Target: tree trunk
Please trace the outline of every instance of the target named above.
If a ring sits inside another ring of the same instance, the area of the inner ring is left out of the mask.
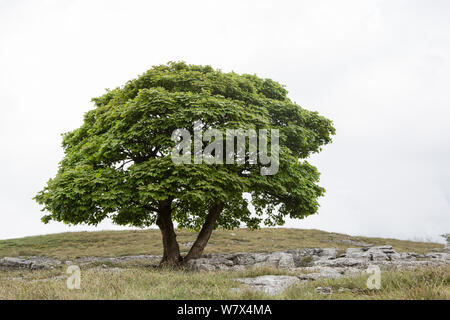
[[[191,248],[189,252],[183,260],[183,263],[187,263],[189,260],[194,259],[200,258],[209,240],[218,218],[224,207],[224,203],[216,203],[210,208],[204,224],[196,240]]]
[[[179,265],[183,259],[181,257],[178,243],[176,239],[176,234],[173,227],[172,216],[171,201],[164,201],[160,206],[156,223],[160,229],[162,234],[162,238],[163,246],[164,250],[162,259],[160,265],[167,265],[172,266]]]

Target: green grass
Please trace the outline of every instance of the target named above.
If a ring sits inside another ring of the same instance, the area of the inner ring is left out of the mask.
[[[92,266],[82,268],[80,290],[69,290],[66,286],[66,279],[57,279],[50,281],[41,281],[45,279],[65,275],[65,268],[58,268],[51,270],[37,271],[21,270],[0,272],[0,300],[11,299],[246,299],[388,299],[450,299],[450,266],[403,271],[383,271],[381,277],[381,290],[371,290],[366,287],[367,274],[359,277],[317,281],[293,286],[280,295],[270,297],[258,292],[252,291],[241,284],[233,281],[233,278],[250,277],[268,274],[293,274],[293,272],[271,269],[257,269],[238,272],[217,272],[194,273],[177,270],[161,270],[140,266],[130,265],[119,272]],[[314,291],[319,286],[332,288],[334,294],[326,295]],[[340,287],[348,290],[339,293]],[[240,287],[240,291],[233,290]]]
[[[151,230],[125,231],[79,232],[55,234],[14,239],[0,241],[0,257],[9,256],[23,256],[42,255],[64,260],[87,256],[98,256],[107,257],[129,255],[151,254],[160,255],[162,251],[160,230],[150,229]],[[269,252],[307,247],[336,247],[341,250],[356,246],[341,241],[348,240],[359,242],[364,242],[374,245],[392,245],[397,252],[412,252],[423,253],[443,248],[442,244],[427,242],[417,242],[392,239],[360,237],[354,237],[343,234],[326,232],[325,231],[281,228],[264,228],[256,231],[250,231],[246,229],[226,230],[215,230],[204,253],[265,252]],[[185,230],[177,230],[178,240],[183,251],[187,251],[188,247],[182,247],[183,243],[191,242],[195,240],[196,233]]]

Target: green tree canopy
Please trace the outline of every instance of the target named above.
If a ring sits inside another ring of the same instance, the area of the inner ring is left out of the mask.
[[[209,66],[186,65],[183,61],[154,67],[135,79],[93,100],[96,108],[86,113],[81,127],[63,135],[64,157],[60,163],[58,173],[35,198],[49,214],[43,217],[44,223],[52,220],[75,224],[85,223],[95,225],[109,217],[117,224],[144,227],[157,224],[161,230],[164,250],[163,263],[181,263],[200,256],[214,227],[233,228],[243,224],[250,228],[257,228],[263,223],[267,225],[283,225],[285,217],[303,218],[318,211],[318,199],[325,191],[318,184],[319,172],[304,159],[321,150],[321,146],[330,142],[335,131],[330,120],[302,108],[287,97],[287,91],[277,82],[248,74],[224,73]],[[279,129],[279,169],[275,175],[261,175],[262,164],[175,164],[170,157],[176,142],[170,138],[175,129],[186,128],[192,132],[194,121],[201,121],[203,129],[214,128],[223,132],[227,129]],[[197,240],[185,258],[181,257],[173,224],[173,220],[180,226],[200,230]],[[249,209],[248,197],[256,210],[252,213]]]

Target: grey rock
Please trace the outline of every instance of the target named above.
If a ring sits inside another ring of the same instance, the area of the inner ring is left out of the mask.
[[[292,255],[288,253],[284,252],[276,252],[270,255],[264,263],[265,267],[266,266],[276,267],[281,269],[294,268],[295,266],[294,260]]]
[[[322,249],[317,249],[314,253],[314,254],[322,259],[336,259],[337,257],[337,252],[338,252],[337,248],[320,248]]]
[[[188,261],[187,266],[186,264],[187,269],[194,271],[212,271],[216,269],[214,265],[210,264],[208,259],[206,258],[198,258],[200,259],[196,259]]]
[[[450,261],[450,254],[445,252],[441,252],[437,253],[431,253],[425,254],[425,258],[426,258],[433,260],[448,261]]]
[[[356,289],[352,289],[341,287],[338,289],[339,294],[340,293],[345,293],[343,292],[354,293],[358,293],[359,290],[355,288]]]
[[[348,248],[343,256],[343,257],[357,259],[369,259],[370,257],[370,256],[367,252],[368,248]]]
[[[282,292],[294,284],[301,282],[297,277],[289,276],[265,275],[266,276],[261,276],[254,278],[244,278],[234,279],[234,280],[242,283],[247,285],[251,288],[258,291],[262,292],[268,295],[274,295],[278,294]]]
[[[315,249],[311,248],[301,248],[303,249],[299,249],[287,251],[288,254],[289,252],[292,256],[294,261],[295,267],[304,267],[309,264],[315,259],[319,259],[319,257],[314,256]]]
[[[412,252],[413,253],[409,253],[404,252],[400,253],[399,252],[399,256],[398,259],[405,260],[416,260],[417,256],[418,256],[417,254]]]
[[[342,277],[342,274],[341,274],[337,272],[332,272],[328,273],[312,273],[302,274],[297,277],[301,280],[308,280],[313,281],[323,279],[334,279]]]
[[[369,264],[373,264],[385,267],[406,268],[418,267],[430,265],[435,266],[450,263],[450,253],[444,252],[433,252],[422,255],[414,253],[396,253],[390,245],[379,246],[354,248],[348,248],[344,254],[337,258],[337,248],[307,248],[269,253],[206,254],[199,259],[193,260],[188,263],[188,268],[195,271],[232,270],[241,270],[256,267],[271,267],[283,269],[293,269],[309,267],[319,267],[325,269],[311,272],[316,274],[304,277],[311,279],[316,278],[338,277],[335,272],[329,271],[331,267],[341,275],[354,274],[359,270],[366,268]],[[65,261],[65,265],[85,265],[94,263],[105,264],[120,264],[132,261],[144,261],[155,265],[159,263],[161,256],[151,255],[139,255],[135,256],[109,257],[84,257],[69,261]],[[60,265],[61,261],[45,257],[20,257],[14,258],[6,257],[0,259],[0,268],[18,268],[37,269],[50,268]]]
[[[216,267],[212,265],[208,264],[199,264],[201,265],[197,265],[195,269],[197,271],[212,271],[216,270]]]
[[[365,271],[357,268],[350,267],[346,267],[348,268],[343,268],[342,274],[345,276],[349,277],[352,276],[356,276],[360,275]]]
[[[345,257],[347,258],[358,259],[366,261],[366,262],[371,261],[389,261],[399,259],[402,257],[392,249],[392,246],[386,245],[382,246],[359,248],[349,248],[346,250]]]
[[[315,266],[319,266],[338,267],[351,267],[362,268],[367,266],[368,262],[366,259],[349,258],[343,257],[345,258],[339,258],[332,260],[319,260],[315,262],[314,263]]]
[[[233,258],[233,260],[234,264],[239,265],[251,265],[255,263],[255,259],[253,256],[253,255],[245,253],[237,253]]]
[[[449,262],[450,255],[442,252],[435,252],[422,256],[426,262],[414,263],[420,256],[414,253],[398,253],[393,250],[392,246],[388,245],[380,246],[357,248],[348,248],[345,253],[341,257],[337,257],[337,248],[304,248],[293,250],[269,253],[242,253],[222,255],[220,254],[210,255],[206,255],[196,262],[190,262],[191,269],[196,270],[243,270],[244,268],[263,267],[271,267],[285,269],[293,269],[309,267],[322,267],[346,270],[338,273],[342,275],[357,274],[361,269],[365,269],[370,264],[389,267],[402,267],[430,265],[437,265]],[[318,274],[308,275],[303,277],[311,279],[338,277],[335,272],[323,271],[313,272]]]
[[[22,268],[31,269],[32,267],[33,261],[28,260],[21,258],[6,257],[2,259],[0,259],[0,266],[14,268]]]
[[[315,289],[315,290],[317,293],[330,295],[331,293],[332,295],[333,291],[331,287],[318,287],[316,288]]]
[[[228,270],[235,271],[241,271],[246,269],[245,266],[239,265],[235,265],[229,268],[231,269]]]
[[[388,256],[390,260],[397,260],[402,258],[400,254],[398,253],[391,253],[393,254],[389,254]]]
[[[223,270],[227,270],[234,265],[231,255],[221,255],[215,254],[213,255],[208,255],[198,259],[192,260],[187,263],[187,268],[193,271],[204,271]]]
[[[337,267],[319,266],[311,267],[303,268],[303,271],[306,271],[310,273],[303,273],[298,276],[300,280],[311,280],[313,281],[323,279],[334,279],[339,278],[345,276],[355,276],[361,274],[362,270],[357,268],[347,267]]]
[[[270,254],[264,253],[253,253],[252,256],[255,262],[255,263],[259,263],[263,262],[267,260]]]
[[[58,260],[46,257],[28,257],[26,258],[22,257],[5,257],[0,259],[0,267],[6,268],[25,269],[30,269],[34,270],[39,269],[48,269],[52,268],[61,264],[62,263]]]

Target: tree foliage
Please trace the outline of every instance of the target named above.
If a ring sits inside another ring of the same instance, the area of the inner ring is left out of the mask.
[[[286,88],[274,81],[247,74],[225,73],[207,66],[189,65],[181,62],[155,66],[137,78],[92,100],[96,107],[85,114],[81,127],[63,135],[64,157],[60,163],[57,174],[34,199],[49,213],[43,217],[44,223],[52,220],[75,224],[85,223],[95,225],[108,217],[118,224],[145,227],[155,224],[164,210],[181,227],[201,230],[214,205],[219,212],[212,227],[234,228],[244,224],[250,228],[256,228],[262,223],[269,225],[282,225],[285,217],[302,218],[317,212],[318,206],[317,200],[325,191],[318,184],[319,172],[304,159],[321,150],[321,146],[331,142],[331,137],[335,132],[331,121],[314,112],[303,109],[288,98]],[[172,131],[179,128],[191,130],[194,122],[200,120],[206,128],[216,128],[222,131],[233,128],[250,129],[280,129],[280,161],[278,174],[263,177],[259,171],[261,165],[237,164],[173,164],[170,155],[175,143],[171,138]],[[248,198],[255,209],[253,215],[249,209]]]

